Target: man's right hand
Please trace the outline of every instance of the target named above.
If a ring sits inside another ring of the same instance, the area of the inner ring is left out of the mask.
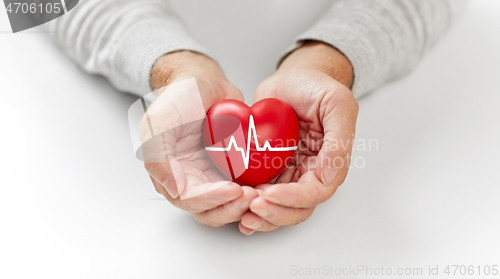
[[[176,82],[195,77],[205,112],[216,102],[226,99],[235,99],[243,101],[243,97],[240,91],[227,80],[218,65],[211,59],[204,55],[189,51],[180,51],[168,54],[158,59],[151,71],[151,84],[153,89],[157,91],[156,101],[148,108],[148,112],[141,123],[141,136],[145,135],[153,122],[153,129],[162,129],[158,139],[154,141],[157,145],[153,149],[163,154],[164,160],[145,160],[145,166],[150,176],[156,190],[174,205],[193,214],[198,221],[204,224],[215,227],[234,222],[240,221],[243,214],[248,211],[249,204],[258,194],[255,189],[248,187],[242,187],[235,183],[228,181],[211,161],[203,147],[202,136],[202,121],[196,121],[189,124],[165,131],[164,127],[175,127],[179,120],[193,112],[193,103],[187,98],[177,96],[173,97],[160,95],[166,91],[158,90]]]

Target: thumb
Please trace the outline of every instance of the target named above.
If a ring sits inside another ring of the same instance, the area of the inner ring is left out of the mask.
[[[316,170],[317,177],[327,186],[334,186],[335,189],[343,183],[349,169],[350,159],[354,141],[356,123],[359,107],[351,92],[348,90],[344,93],[335,92],[336,96],[329,97],[331,99],[319,108],[323,115],[320,114],[320,121],[323,127],[324,138],[323,143],[318,155],[318,167]]]
[[[276,96],[277,91],[276,88],[276,83],[275,79],[272,78],[274,77],[269,77],[260,84],[259,85],[255,91],[253,103],[257,103],[259,101],[263,99],[270,98],[278,98],[278,96]]]
[[[153,137],[144,143],[141,147],[145,167],[150,176],[163,186],[170,196],[175,199],[183,192],[185,184],[184,172],[178,161],[167,151],[175,149],[170,145],[167,146],[167,142],[166,137],[172,137],[171,133],[165,132]]]

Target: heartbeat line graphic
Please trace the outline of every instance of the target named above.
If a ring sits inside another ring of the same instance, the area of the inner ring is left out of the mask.
[[[286,151],[297,150],[298,146],[288,147],[271,147],[269,141],[265,142],[263,147],[259,147],[258,137],[256,129],[253,118],[253,115],[250,115],[249,120],[249,127],[247,143],[246,150],[242,147],[238,147],[236,140],[233,135],[231,136],[228,147],[204,147],[208,151],[230,151],[234,145],[235,150],[241,152],[243,161],[245,165],[245,169],[248,169],[250,153],[250,145],[252,134],[253,136],[257,151],[267,151],[265,150],[274,151]]]

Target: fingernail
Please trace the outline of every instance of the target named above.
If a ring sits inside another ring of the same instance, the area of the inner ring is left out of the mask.
[[[245,227],[255,230],[254,231],[257,229],[259,229],[261,226],[261,222],[259,221],[257,221],[257,222],[251,225]]]
[[[248,236],[254,233],[256,231],[251,231],[250,233],[246,234],[244,234]]]
[[[252,212],[253,212],[261,217],[263,217],[263,218],[268,216],[269,215],[269,211],[265,209],[255,209],[257,210],[252,210]]]
[[[172,187],[175,189],[169,190],[169,187],[165,186],[164,187],[167,191],[171,197],[175,199],[179,197],[179,194],[176,186]]]
[[[325,166],[322,171],[321,176],[322,174],[322,180],[323,184],[327,185],[331,185],[335,178],[338,172],[338,170],[330,167],[329,166]]]

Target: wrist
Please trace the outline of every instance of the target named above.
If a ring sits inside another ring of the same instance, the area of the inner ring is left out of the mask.
[[[164,55],[157,60],[151,69],[150,82],[152,89],[155,90],[168,85],[176,81],[192,77],[208,79],[211,79],[211,82],[222,81],[227,81],[222,71],[216,62],[207,56],[199,53],[186,50],[181,50]]]
[[[352,88],[354,77],[354,73],[352,64],[344,54],[334,47],[328,44],[318,41],[307,41],[300,47],[295,50],[286,57],[280,65],[278,71],[294,69],[298,68],[321,71],[343,84],[350,89]]]

